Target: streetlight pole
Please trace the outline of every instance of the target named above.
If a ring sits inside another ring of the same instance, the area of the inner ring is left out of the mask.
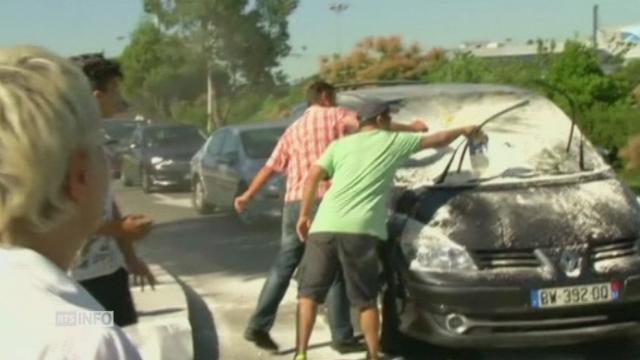
[[[336,14],[337,20],[337,50],[338,54],[342,54],[341,31],[340,15],[344,12],[349,8],[349,5],[345,3],[341,2],[335,2],[337,3],[333,3],[330,7],[330,10],[334,12]]]

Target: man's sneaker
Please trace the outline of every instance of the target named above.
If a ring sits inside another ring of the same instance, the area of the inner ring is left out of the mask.
[[[330,347],[341,354],[345,354],[357,352],[362,352],[367,350],[366,345],[355,338],[350,339],[345,341],[337,342],[333,342]]]
[[[307,358],[306,354],[297,354],[294,356],[294,360],[307,360]]]
[[[276,342],[272,339],[268,332],[260,330],[247,329],[244,334],[244,338],[249,341],[254,343],[258,347],[266,350],[273,351],[278,351],[278,346]]]

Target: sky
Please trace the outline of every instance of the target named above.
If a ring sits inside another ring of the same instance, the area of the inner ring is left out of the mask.
[[[300,0],[300,5],[290,19],[292,55],[282,62],[283,70],[295,79],[318,71],[320,56],[340,52],[346,52],[365,37],[399,35],[408,43],[418,43],[426,49],[433,47],[453,48],[465,41],[499,41],[510,37],[516,43],[539,37],[561,39],[573,38],[577,34],[583,37],[590,36],[592,24],[592,5],[600,4],[601,26],[612,27],[640,23],[640,0],[530,0]],[[64,55],[72,55],[85,52],[103,51],[110,56],[118,56],[128,41],[128,36],[144,17],[141,0],[0,0],[0,47],[27,44],[41,45]],[[328,8],[336,2],[346,3],[350,7],[339,16]]]

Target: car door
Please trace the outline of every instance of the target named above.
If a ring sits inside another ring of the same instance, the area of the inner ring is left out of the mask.
[[[222,209],[232,209],[234,199],[238,194],[238,188],[241,178],[239,170],[240,163],[240,142],[236,133],[230,130],[224,134],[224,140],[219,158],[217,162],[217,169],[216,173],[219,191],[215,195],[215,203]]]
[[[206,201],[213,204],[216,204],[215,194],[216,194],[220,191],[217,180],[220,176],[216,173],[218,170],[217,165],[221,152],[224,139],[224,135],[227,131],[225,128],[217,131],[213,134],[208,142],[201,159],[200,164],[200,176],[206,191]]]

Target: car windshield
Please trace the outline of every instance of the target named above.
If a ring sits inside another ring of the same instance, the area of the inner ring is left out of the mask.
[[[107,136],[111,140],[116,140],[120,142],[129,138],[137,126],[135,123],[123,122],[119,122],[111,121],[113,122],[106,121],[104,125],[104,130]]]
[[[488,123],[483,129],[489,138],[486,156],[488,162],[480,171],[467,152],[460,163],[463,153],[462,148],[457,152],[444,185],[522,181],[581,173],[579,158],[580,132],[576,127],[570,151],[566,152],[572,121],[552,102],[533,93],[470,92],[449,94],[441,93],[426,97],[413,97],[400,101],[393,121],[408,122],[417,119],[425,119],[433,133],[463,125],[478,124],[493,115],[523,100],[530,100],[529,104],[506,114]],[[396,182],[406,186],[420,186],[432,184],[442,174],[458,145],[466,139],[461,138],[446,148],[424,150],[414,155],[404,168],[398,171]],[[585,170],[597,170],[607,166],[590,143],[585,139],[584,152]],[[353,108],[358,108],[358,98],[344,98],[341,103]]]
[[[242,145],[246,153],[250,158],[259,159],[268,158],[275,147],[280,137],[285,132],[285,127],[276,127],[272,128],[268,128],[241,131],[240,135]]]
[[[198,129],[190,127],[159,127],[157,128],[153,128],[147,129],[145,136],[145,142],[147,146],[152,148],[174,146],[186,146],[192,144],[195,146],[202,144],[204,138]]]

